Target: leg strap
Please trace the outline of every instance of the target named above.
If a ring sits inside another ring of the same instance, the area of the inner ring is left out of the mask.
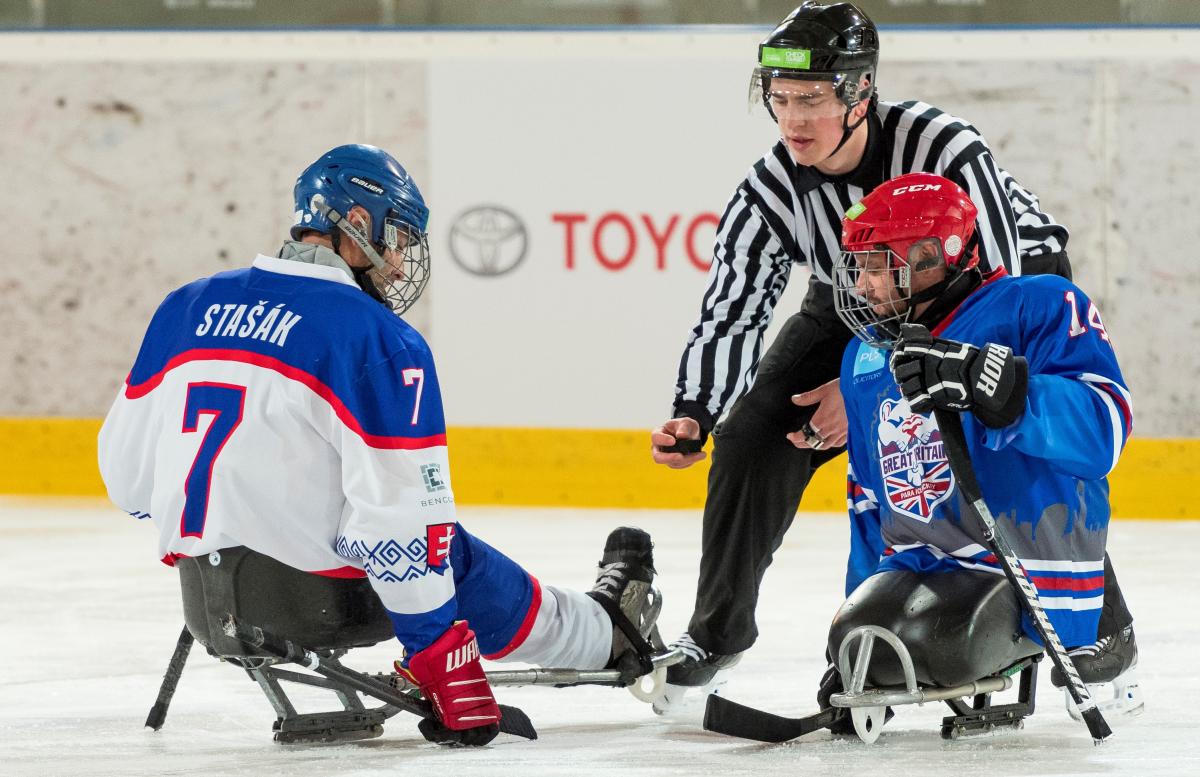
[[[614,626],[620,630],[630,642],[636,655],[636,663],[621,661],[621,656],[615,657],[618,663],[614,668],[622,671],[622,681],[629,682],[654,671],[652,647],[621,610],[617,603],[607,597],[595,592],[587,592],[587,595],[597,602],[609,616]]]

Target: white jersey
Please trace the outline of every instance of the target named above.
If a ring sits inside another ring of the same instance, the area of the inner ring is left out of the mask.
[[[158,554],[165,563],[241,544],[301,570],[332,576],[367,576],[397,625],[397,633],[440,633],[453,619],[455,585],[448,554],[456,523],[440,392],[430,349],[414,329],[365,294],[339,269],[259,256],[252,268],[222,273],[190,284],[170,294],[153,317],[135,364],[104,423],[99,439],[99,467],[112,501],[132,515],[154,521],[159,533]]]

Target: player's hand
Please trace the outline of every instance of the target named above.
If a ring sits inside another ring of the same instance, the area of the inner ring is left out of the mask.
[[[818,405],[812,417],[801,429],[786,435],[788,440],[800,449],[825,450],[846,445],[848,426],[843,397],[840,391],[840,383],[837,378],[815,389],[792,396],[792,403],[798,406]]]
[[[676,444],[680,440],[700,440],[701,430],[699,423],[692,418],[683,417],[670,420],[651,431],[652,457],[655,462],[676,469],[686,468],[706,458],[707,454],[702,451],[691,453],[668,452],[663,449]]]
[[[1025,358],[1017,356],[1006,346],[988,343],[981,349],[967,343],[933,337],[923,325],[903,324],[889,362],[890,370],[913,412],[926,413],[935,408],[948,410],[973,412],[982,423],[991,428],[1003,428],[1015,422],[1024,411],[1028,382],[1028,366]]]
[[[475,635],[465,621],[457,621],[431,645],[409,658],[407,670],[397,663],[397,670],[405,673],[419,686],[423,696],[433,704],[437,718],[422,720],[418,727],[428,741],[475,746],[487,745],[498,733],[501,713],[480,663],[480,655]]]

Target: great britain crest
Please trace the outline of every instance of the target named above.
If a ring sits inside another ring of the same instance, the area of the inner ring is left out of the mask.
[[[930,521],[935,507],[946,500],[953,491],[954,478],[945,455],[941,434],[933,418],[912,412],[906,399],[897,400],[885,399],[879,409],[878,439],[879,461],[888,504],[894,511],[925,523]]]

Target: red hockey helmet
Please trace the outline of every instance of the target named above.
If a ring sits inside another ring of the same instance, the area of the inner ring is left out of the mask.
[[[848,210],[842,223],[842,256],[835,266],[835,304],[839,315],[858,337],[876,346],[889,347],[899,323],[907,321],[915,304],[933,298],[945,288],[944,283],[913,294],[911,287],[912,273],[944,263],[955,275],[978,264],[975,236],[976,207],[963,189],[948,179],[929,173],[910,173],[885,182]],[[870,283],[866,278],[872,274],[877,278],[887,272],[891,284]]]

